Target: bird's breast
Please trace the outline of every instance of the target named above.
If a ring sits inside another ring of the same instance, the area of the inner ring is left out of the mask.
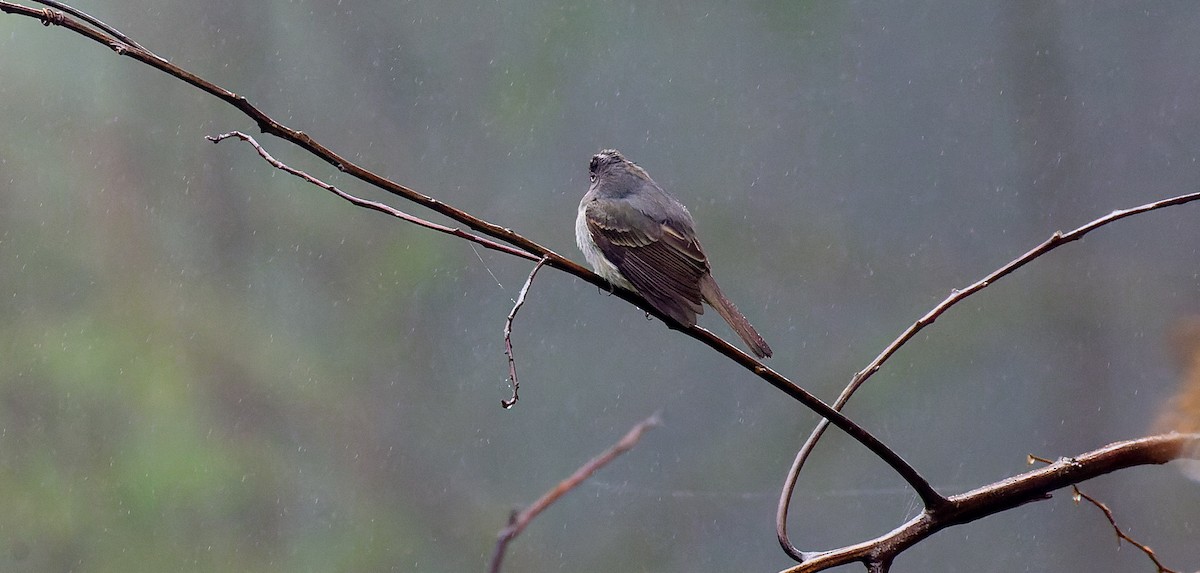
[[[586,195],[579,205],[575,229],[577,244],[589,264],[597,274],[614,284],[623,288],[636,292],[635,288],[623,277],[619,271],[604,255],[595,242],[588,227],[586,210],[591,198]]]

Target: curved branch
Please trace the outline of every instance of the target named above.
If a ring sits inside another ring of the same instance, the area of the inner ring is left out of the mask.
[[[941,530],[970,522],[1032,502],[1051,498],[1051,492],[1115,471],[1141,465],[1161,464],[1177,459],[1200,457],[1200,433],[1187,434],[1172,433],[1113,443],[1075,458],[1063,458],[1047,466],[1008,478],[974,490],[948,498],[948,504],[936,510],[927,510],[895,530],[872,540],[826,552],[808,554],[808,560],[781,573],[809,573],[855,562],[861,563],[871,569],[884,570],[900,553]]]
[[[953,306],[1043,255],[1063,245],[1080,239],[1093,230],[1134,215],[1200,200],[1200,191],[1161,200],[1122,210],[1116,210],[1066,233],[1057,230],[1047,239],[1030,250],[962,290],[954,289],[949,296],[906,329],[863,369],[855,374],[833,404],[834,409],[840,411],[858,389],[901,347]],[[796,548],[790,541],[787,531],[787,518],[791,499],[799,474],[805,462],[829,425],[827,417],[819,422],[799,451],[786,477],[777,508],[776,519],[777,537],[783,550],[799,562],[806,558],[806,553]],[[927,503],[924,509],[932,509]]]

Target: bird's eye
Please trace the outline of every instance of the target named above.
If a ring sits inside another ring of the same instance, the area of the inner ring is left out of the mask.
[[[596,175],[592,174],[589,176],[590,182],[595,183],[596,181]]]

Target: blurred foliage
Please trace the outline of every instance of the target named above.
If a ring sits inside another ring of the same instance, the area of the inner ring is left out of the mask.
[[[772,518],[782,476],[814,417],[742,371],[597,290],[553,272],[540,275],[515,326],[523,400],[508,412],[501,327],[530,265],[361,211],[274,170],[238,142],[209,145],[202,136],[254,126],[228,106],[102,47],[26,18],[0,16],[0,491],[0,571],[480,571],[511,507],[527,503],[658,408],[667,424],[544,515],[511,547],[506,570],[774,571],[788,564],[775,543]],[[267,112],[373,170],[574,256],[573,221],[592,152],[618,146],[691,208],[721,284],[778,352],[771,365],[827,398],[906,326],[946,295],[1020,254],[1058,228],[1072,228],[1106,212],[1193,190],[1198,174],[1200,14],[1188,5],[1146,2],[752,3],[267,1],[166,2],[97,0],[81,7],[189,70],[248,97]],[[848,410],[952,494],[1022,470],[1026,454],[1065,456],[1143,433],[1177,384],[1163,337],[1182,316],[1200,313],[1195,205],[1120,223],[1057,252],[952,310],[892,360]],[[1139,554],[1115,551],[1103,521],[1066,503],[1047,502],[944,533],[908,553],[896,567],[943,570],[1142,570]],[[792,529],[805,548],[821,548],[889,530],[916,510],[916,501],[884,467],[844,437],[832,433],[802,477]],[[1172,564],[1196,568],[1200,491],[1182,477],[1156,468],[1097,479],[1088,491],[1121,507],[1122,523]],[[361,195],[380,195],[276,140],[262,141],[277,158]],[[712,315],[701,323],[727,334]]]

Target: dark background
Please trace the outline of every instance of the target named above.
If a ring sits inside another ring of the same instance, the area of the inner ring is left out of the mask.
[[[725,359],[569,275],[543,270],[515,324],[523,400],[507,412],[502,323],[531,264],[359,209],[272,169],[242,143],[209,144],[202,136],[255,126],[232,108],[182,83],[66,31],[7,15],[0,22],[0,569],[8,571],[479,571],[511,509],[528,503],[656,409],[666,425],[540,518],[512,545],[506,571],[774,571],[789,565],[773,538],[773,511],[786,466],[817,417]],[[251,99],[267,113],[377,172],[575,257],[573,223],[591,153],[617,146],[690,207],[722,287],[776,350],[770,365],[827,399],[905,327],[939,301],[1048,237],[1117,209],[1198,190],[1200,11],[1192,2],[670,2],[96,1],[77,5],[181,66]],[[954,309],[895,356],[847,410],[951,494],[1026,470],[1025,455],[1066,456],[1145,434],[1178,378],[1167,336],[1180,318],[1200,312],[1199,206],[1187,205],[1117,223],[1049,255]],[[1153,570],[1143,554],[1118,545],[1100,512],[1058,497],[939,534],[899,558],[897,571]],[[803,548],[827,548],[886,532],[919,510],[917,500],[884,465],[833,431],[803,474],[791,529]],[[1181,571],[1200,564],[1200,488],[1172,469],[1148,466],[1097,479],[1084,489],[1110,503],[1121,524]],[[369,198],[381,196],[283,142],[262,140],[278,158]],[[725,337],[733,335],[711,311],[701,322]]]

